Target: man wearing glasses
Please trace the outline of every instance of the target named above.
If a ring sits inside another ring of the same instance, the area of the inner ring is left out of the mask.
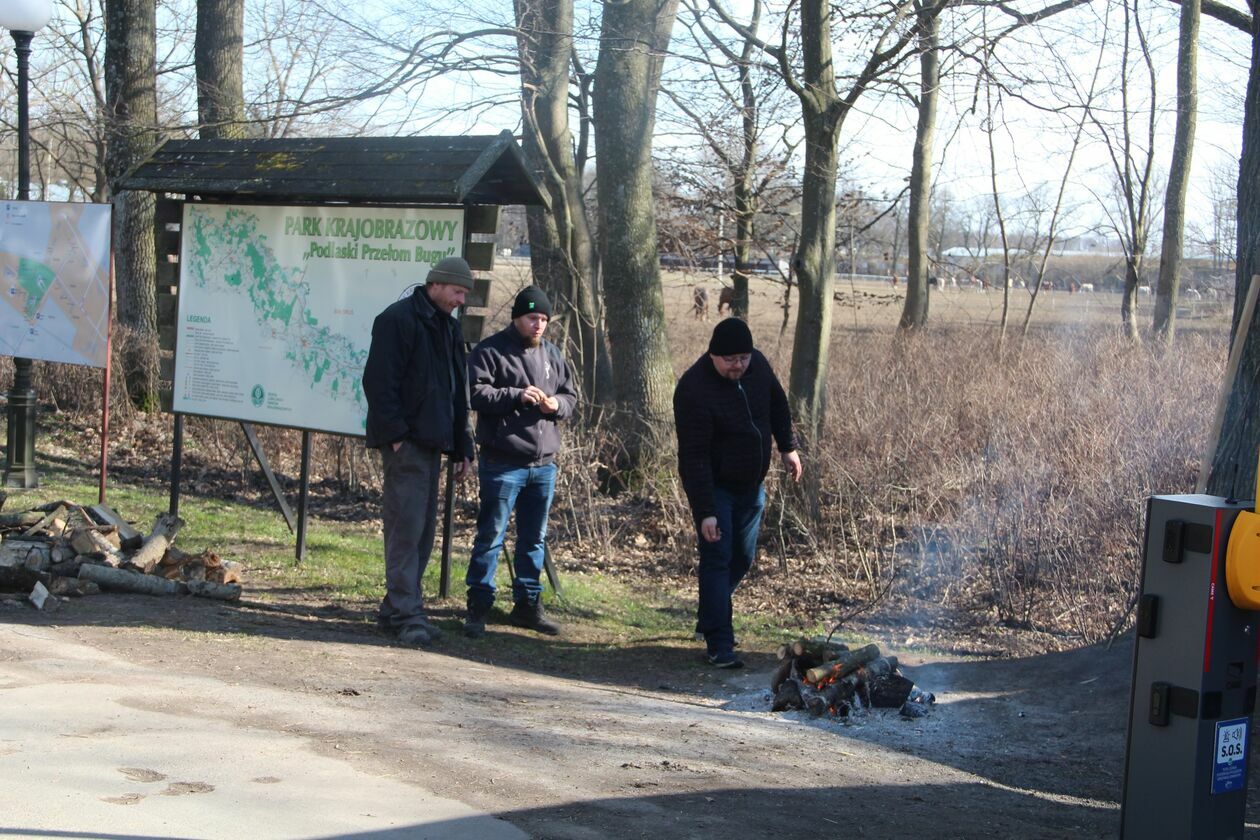
[[[679,471],[697,529],[699,554],[697,632],[705,638],[708,663],[719,668],[740,668],[743,664],[734,651],[731,596],[753,563],[765,499],[763,482],[770,466],[772,438],[790,478],[798,482],[802,470],[787,397],[765,356],[754,349],[751,332],[745,321],[732,317],[718,322],[712,334],[708,349],[679,379],[673,399],[679,454]]]

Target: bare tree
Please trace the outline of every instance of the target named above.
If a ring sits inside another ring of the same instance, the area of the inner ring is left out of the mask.
[[[719,17],[717,24],[711,23],[704,6],[692,1],[686,4],[689,14],[686,20],[698,57],[695,62],[707,72],[688,89],[664,89],[674,107],[688,119],[691,130],[698,134],[718,163],[722,177],[717,192],[732,196],[729,202],[724,198],[715,208],[723,215],[729,204],[735,223],[734,237],[721,233],[719,247],[724,249],[729,241],[734,263],[731,284],[733,289],[732,314],[744,318],[749,312],[748,282],[758,250],[756,223],[763,196],[796,148],[794,144],[781,137],[775,154],[768,156],[765,150],[766,114],[775,115],[780,106],[777,86],[767,84],[769,77],[760,61],[759,30],[764,8],[759,0],[754,0],[746,24],[734,32],[738,40],[734,46]],[[697,87],[711,92],[696,97]]]
[[[569,127],[570,69],[574,61],[572,0],[516,0],[524,131],[523,146],[528,159],[550,196],[550,208],[529,207],[527,212],[532,270],[536,281],[550,293],[556,306],[556,318],[581,373],[581,386],[589,402],[602,403],[611,397],[612,371],[605,341],[594,249],[582,194],[582,176]],[[578,96],[588,95],[579,87]]]
[[[1139,339],[1136,311],[1152,220],[1151,196],[1154,190],[1153,169],[1156,122],[1156,72],[1140,7],[1140,0],[1120,0],[1124,22],[1118,82],[1119,108],[1118,125],[1109,124],[1099,108],[1091,105],[1088,109],[1090,120],[1104,140],[1114,176],[1113,204],[1105,203],[1111,227],[1121,242],[1125,263],[1125,276],[1121,307],[1122,333],[1133,342]],[[1137,72],[1145,76],[1145,101],[1133,90],[1132,65],[1136,49],[1139,66]],[[1139,127],[1133,124],[1139,115],[1145,124]]]
[[[157,142],[156,47],[156,12],[154,0],[111,0],[106,7],[105,27],[106,43],[104,67],[106,96],[109,112],[107,167],[111,180],[116,179],[151,152]],[[155,196],[150,192],[127,191],[115,197],[114,240],[119,322],[133,331],[136,339],[129,343],[133,356],[126,361],[125,374],[130,398],[139,408],[156,409],[158,380],[156,317],[156,257],[154,219]]]
[[[926,325],[929,310],[928,245],[933,146],[940,81],[939,30],[938,14],[916,2],[916,10],[921,22],[919,38],[920,85],[917,104],[917,125],[911,165],[908,226],[908,259],[905,302],[899,325],[902,330]]]
[[[1201,9],[1201,0],[1182,0],[1179,27],[1176,122],[1174,141],[1165,198],[1160,266],[1152,330],[1167,343],[1173,342],[1175,333],[1176,303],[1179,293],[1185,223],[1185,203],[1193,152],[1197,113],[1197,55]]]
[[[858,56],[856,70],[845,78],[847,89],[839,90],[833,51],[834,25],[839,10],[825,0],[804,0],[799,4],[800,64],[798,68],[788,45],[793,16],[785,16],[778,45],[763,42],[722,8],[718,0],[709,3],[729,25],[774,58],[786,85],[799,98],[803,116],[805,156],[802,184],[801,235],[793,267],[799,286],[798,311],[794,338],[789,390],[799,428],[807,440],[818,441],[826,408],[826,382],[835,281],[836,180],[838,173],[838,142],[844,121],[859,100],[878,81],[907,61],[908,47],[918,38],[920,22],[912,17],[908,3],[864,9],[846,9],[840,20],[848,25],[848,33],[860,47],[849,54]]]
[[[677,8],[677,0],[626,0],[604,6],[593,99],[595,127],[601,252],[610,351],[617,360],[613,376],[617,424],[625,449],[627,465],[636,468],[669,426],[674,375],[666,338],[652,193],[651,146],[661,71]]]

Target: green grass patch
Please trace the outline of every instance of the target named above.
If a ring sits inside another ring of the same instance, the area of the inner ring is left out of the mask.
[[[247,595],[253,601],[293,600],[337,604],[372,612],[383,592],[382,540],[377,519],[365,523],[310,519],[307,525],[305,558],[299,565],[295,556],[296,539],[275,507],[185,493],[178,510],[185,523],[176,541],[185,552],[196,553],[207,549],[244,567]],[[562,644],[542,650],[533,634],[494,633],[492,641],[470,642],[471,647],[550,659],[586,655],[593,660],[611,650],[694,649],[695,589],[674,581],[628,580],[621,576],[560,569],[561,595],[547,590],[546,607],[565,627]],[[5,510],[19,510],[62,499],[87,506],[96,501],[98,489],[75,464],[55,458],[40,463],[40,488],[10,491]],[[438,599],[440,575],[440,538],[424,578],[425,595],[440,623],[457,636],[463,613],[468,544],[472,535],[457,530],[450,574],[450,597]],[[143,532],[148,532],[155,517],[169,506],[169,489],[116,482],[109,487],[105,501]],[[745,651],[770,650],[788,636],[771,617],[736,615],[736,630]],[[508,554],[503,555],[497,574],[498,600],[493,623],[503,627],[512,602]]]

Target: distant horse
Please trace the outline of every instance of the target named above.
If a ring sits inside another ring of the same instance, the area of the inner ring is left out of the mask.
[[[708,316],[709,298],[707,289],[702,286],[698,285],[693,287],[693,315],[698,320],[708,320]]]
[[[723,286],[719,293],[717,312],[718,316],[721,317],[724,309],[730,310],[735,298],[735,291],[733,287]]]

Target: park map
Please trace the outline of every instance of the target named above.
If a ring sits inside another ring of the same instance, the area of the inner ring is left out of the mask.
[[[104,368],[108,354],[109,305],[110,205],[16,201],[0,203],[0,279],[4,306],[0,306],[0,354]]]
[[[455,210],[359,208],[347,218],[348,208],[298,208],[188,204],[184,214],[176,358],[175,411],[362,436],[367,416],[361,381],[375,315],[423,278],[429,265],[456,250],[462,235],[462,216]],[[424,243],[396,241],[406,232],[414,237],[423,230]]]

